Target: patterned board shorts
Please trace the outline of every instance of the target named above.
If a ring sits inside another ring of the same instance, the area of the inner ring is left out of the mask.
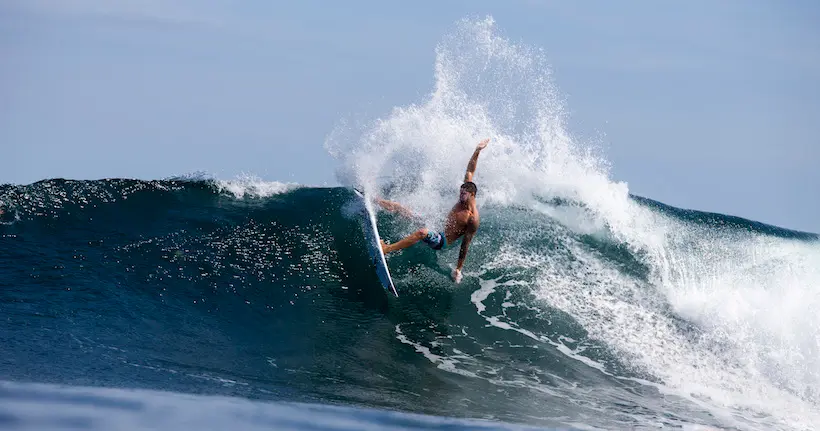
[[[438,232],[430,230],[427,235],[423,240],[429,247],[435,250],[443,250],[447,245],[446,235],[442,232]]]

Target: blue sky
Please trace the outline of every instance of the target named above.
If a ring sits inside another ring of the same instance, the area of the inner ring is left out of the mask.
[[[204,170],[226,180],[244,172],[269,180],[333,185],[335,163],[322,144],[339,120],[355,114],[373,118],[386,114],[392,107],[417,102],[432,90],[435,46],[460,18],[492,15],[504,36],[544,49],[553,69],[555,83],[567,102],[570,132],[582,139],[603,142],[614,180],[628,182],[631,192],[677,206],[726,213],[797,229],[820,232],[820,140],[820,27],[820,5],[812,1],[701,1],[676,3],[588,1],[584,2],[537,1],[289,2],[198,0],[8,0],[0,3],[0,96],[0,140],[3,146],[0,182],[26,183],[53,177],[84,179],[107,177],[160,178]]]

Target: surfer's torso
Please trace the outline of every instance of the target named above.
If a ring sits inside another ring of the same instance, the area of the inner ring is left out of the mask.
[[[468,230],[474,232],[478,228],[480,217],[474,200],[469,205],[465,205],[460,202],[455,204],[449,213],[445,225],[445,234],[448,244],[450,244],[463,236]]]

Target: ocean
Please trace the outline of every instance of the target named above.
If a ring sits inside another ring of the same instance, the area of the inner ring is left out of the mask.
[[[198,174],[157,180],[115,178],[92,180],[46,179],[28,185],[0,184],[0,429],[146,429],[468,430],[477,429],[673,429],[806,430],[820,428],[820,242],[818,236],[733,216],[678,208],[630,193],[627,184],[612,179],[603,153],[580,143],[566,130],[563,109],[543,54],[500,37],[491,20],[465,21],[436,48],[436,86],[423,101],[396,108],[377,121],[340,121],[323,145],[338,162],[338,185],[322,186],[264,181],[250,176],[228,180]],[[378,214],[379,231],[392,242],[422,226],[440,229],[445,212],[454,203],[472,147],[483,137],[492,137],[475,171],[482,225],[471,246],[460,285],[448,276],[458,257],[458,245],[438,253],[420,244],[387,257],[399,296],[388,294],[380,285],[367,254],[351,186],[404,203],[420,216],[412,221],[384,211]]]

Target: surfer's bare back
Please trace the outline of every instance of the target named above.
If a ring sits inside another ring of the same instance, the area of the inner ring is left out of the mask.
[[[473,154],[468,163],[463,183],[460,188],[459,199],[447,216],[444,232],[437,232],[423,227],[403,239],[392,244],[382,243],[382,248],[385,254],[408,247],[422,240],[435,250],[442,250],[463,236],[456,268],[452,271],[452,276],[455,282],[459,283],[462,278],[461,272],[469,246],[479,226],[480,218],[476,203],[477,185],[472,181],[480,152],[488,145],[489,139],[485,139],[477,145]],[[387,210],[407,216],[412,216],[412,212],[398,203],[376,198],[377,203]]]

